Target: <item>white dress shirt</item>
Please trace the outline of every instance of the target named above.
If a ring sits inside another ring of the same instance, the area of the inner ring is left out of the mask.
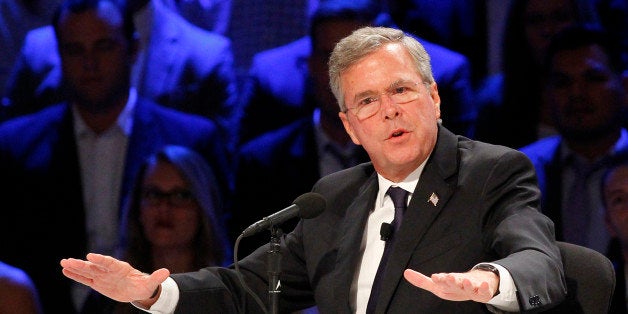
[[[120,192],[124,168],[128,139],[131,133],[133,123],[132,118],[137,96],[136,90],[131,89],[125,107],[118,117],[116,123],[98,135],[87,126],[74,106],[72,108],[74,120],[74,133],[77,145],[81,177],[87,237],[87,251],[109,255],[113,255],[117,243],[120,205]],[[77,308],[81,308],[90,289],[81,284],[74,284],[73,289],[73,298]]]

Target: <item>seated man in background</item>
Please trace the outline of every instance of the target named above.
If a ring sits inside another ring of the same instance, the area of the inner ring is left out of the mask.
[[[59,50],[64,83],[68,91],[68,99],[33,114],[18,117],[0,124],[0,195],[3,199],[0,224],[0,259],[26,271],[38,287],[44,311],[48,313],[78,313],[89,290],[82,286],[69,284],[58,272],[58,259],[69,254],[81,254],[94,251],[113,255],[117,240],[121,204],[141,164],[148,156],[167,144],[186,146],[199,152],[216,171],[219,191],[227,200],[232,190],[231,167],[228,154],[217,127],[211,120],[161,106],[141,96],[130,85],[130,74],[137,47],[131,16],[125,8],[116,0],[67,0],[61,7],[53,24]]]
[[[611,304],[610,314],[623,314],[628,313],[628,297],[626,289],[628,282],[628,278],[626,275],[626,269],[628,258],[628,154],[617,155],[610,164],[607,171],[602,179],[602,196],[605,212],[605,218],[606,224],[612,237],[607,254],[606,254],[615,266],[616,284],[615,290]]]
[[[133,15],[131,21],[137,30],[138,42],[136,57],[132,60],[131,84],[137,91],[139,95],[165,106],[211,118],[220,127],[225,143],[230,144],[236,135],[237,95],[237,86],[232,49],[230,40],[223,36],[203,30],[189,23],[177,13],[164,6],[161,0],[123,0]],[[0,108],[0,118],[5,119],[36,111],[50,105],[66,99],[67,93],[62,82],[61,60],[56,48],[58,42],[51,25],[32,30],[27,34],[22,48],[4,92],[4,106]]]
[[[546,76],[548,80],[545,90],[554,123],[560,135],[546,137],[520,149],[532,160],[535,166],[541,190],[541,209],[555,222],[557,240],[586,246],[605,255],[610,237],[604,222],[604,213],[601,202],[600,191],[601,178],[613,156],[621,152],[628,151],[628,131],[622,126],[628,104],[626,90],[623,84],[622,69],[617,46],[602,28],[590,25],[577,25],[565,29],[554,37],[547,51]]]

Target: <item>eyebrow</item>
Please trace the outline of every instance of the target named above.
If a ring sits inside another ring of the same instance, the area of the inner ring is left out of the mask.
[[[371,90],[367,90],[359,93],[354,96],[353,103],[355,103],[366,97],[379,94],[375,91]],[[413,81],[404,79],[398,79],[391,84],[384,90],[388,91],[392,90],[395,88],[404,84],[410,83],[414,83]]]

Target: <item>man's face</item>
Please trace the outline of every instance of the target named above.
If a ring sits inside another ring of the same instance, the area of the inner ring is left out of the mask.
[[[576,13],[573,7],[572,0],[529,0],[524,13],[524,23],[526,38],[535,58],[539,64],[542,62],[552,37],[566,27],[576,22]]]
[[[553,58],[549,76],[548,97],[556,126],[565,138],[573,140],[587,140],[596,138],[616,131],[620,124],[621,114],[624,104],[624,92],[620,77],[611,70],[607,56],[599,46],[594,45],[586,47],[558,52]]]
[[[340,80],[348,112],[340,112],[340,117],[353,142],[364,147],[378,172],[389,180],[400,181],[421,164],[431,153],[437,138],[437,121],[440,117],[440,101],[436,84],[426,85],[418,73],[411,57],[404,47],[398,44],[388,44],[368,55],[341,74]],[[368,118],[360,119],[353,108],[363,99],[373,99],[378,98],[381,104],[378,111]],[[395,93],[404,92],[399,86],[414,86],[416,94],[412,101],[397,104],[393,99]]]
[[[92,110],[101,110],[114,105],[112,103],[128,92],[131,69],[134,51],[124,36],[122,15],[114,5],[108,2],[102,2],[97,10],[91,10],[76,14],[68,12],[63,13],[59,21],[59,38],[58,47],[61,58],[64,81],[69,89],[74,101]]]
[[[610,231],[618,237],[624,246],[628,244],[628,164],[617,167],[617,168],[611,172],[604,185],[603,195],[606,206],[606,221]]]

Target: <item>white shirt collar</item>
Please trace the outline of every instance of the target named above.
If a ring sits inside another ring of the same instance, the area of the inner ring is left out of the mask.
[[[129,93],[127,101],[124,108],[120,113],[116,121],[116,124],[111,127],[110,129],[117,127],[127,136],[131,134],[133,123],[133,113],[134,113],[138,96],[135,88],[131,87]],[[75,135],[77,138],[83,135],[94,133],[86,124],[79,113],[76,105],[72,105],[72,110],[74,125]]]
[[[423,170],[430,156],[428,156],[425,161],[405,178],[405,179],[400,182],[393,182],[385,178],[378,173],[378,179],[379,191],[378,191],[376,208],[383,207],[384,197],[389,187],[392,186],[396,186],[400,187],[409,192],[411,197],[417,185]]]

